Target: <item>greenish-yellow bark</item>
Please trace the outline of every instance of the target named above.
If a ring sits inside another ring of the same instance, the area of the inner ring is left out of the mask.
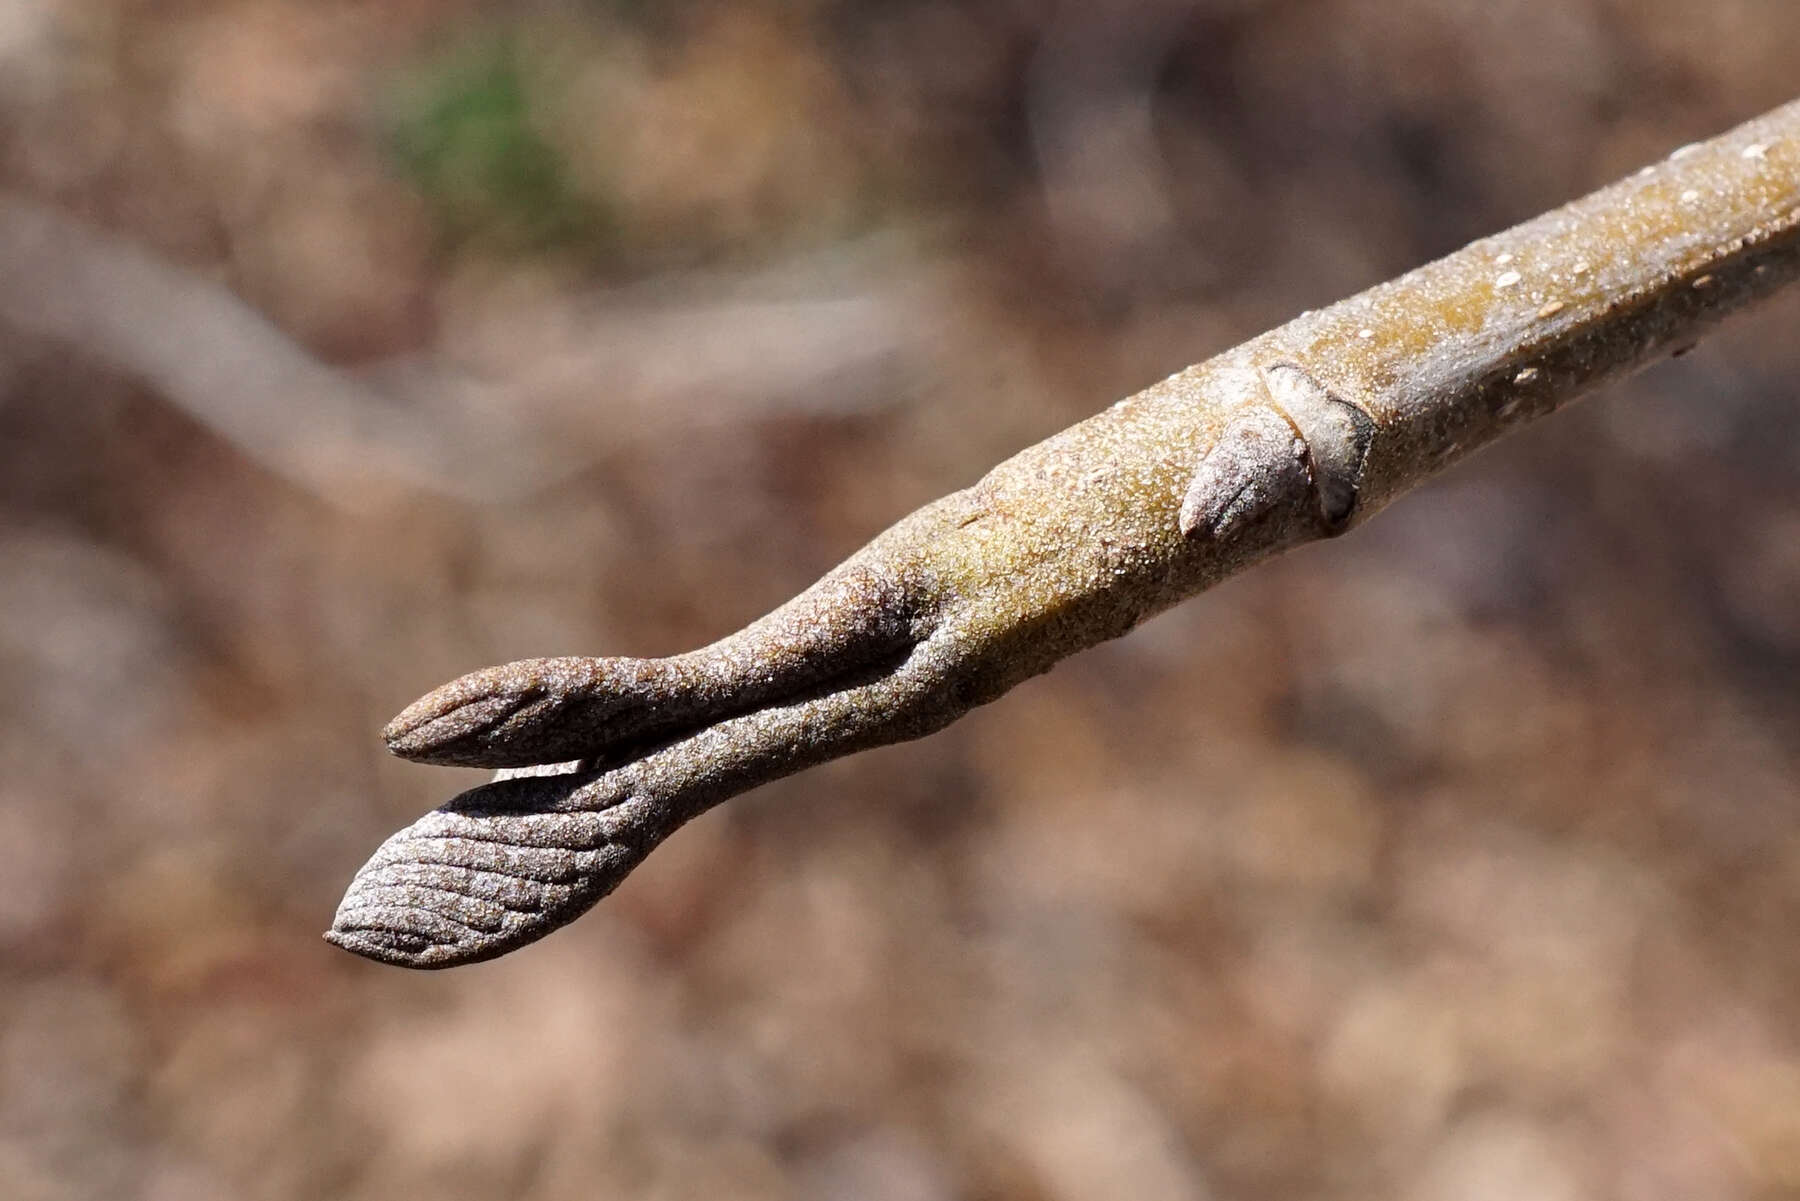
[[[672,659],[537,659],[476,672],[425,696],[388,727],[389,747],[409,759],[510,769],[388,839],[352,883],[328,938],[360,955],[410,967],[441,967],[492,957],[531,941],[584,912],[678,825],[737,792],[841,754],[927,734],[1073,652],[1127,632],[1142,619],[1275,552],[1348,529],[1465,454],[1611,379],[1689,346],[1708,326],[1800,275],[1800,103],[1791,104],[1574,203],[1321,311],[1311,313],[1168,379],[1005,461],[975,485],[907,516],[790,604],[716,645]]]

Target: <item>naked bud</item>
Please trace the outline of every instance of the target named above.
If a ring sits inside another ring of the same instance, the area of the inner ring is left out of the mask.
[[[1266,517],[1280,507],[1302,501],[1312,489],[1305,442],[1291,423],[1271,407],[1253,403],[1234,412],[1225,429],[1198,468],[1188,488],[1180,513],[1180,528],[1185,536],[1224,540]]]

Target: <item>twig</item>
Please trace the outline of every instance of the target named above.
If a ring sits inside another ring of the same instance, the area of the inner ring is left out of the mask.
[[[908,246],[872,243],[852,255],[823,256],[746,275],[665,282],[596,298],[574,323],[538,334],[531,363],[503,385],[457,372],[436,353],[352,374],[323,363],[219,283],[132,242],[17,196],[0,193],[0,326],[67,344],[141,380],[254,460],[325,502],[355,512],[379,500],[395,486],[482,503],[529,496],[588,464],[529,417],[570,378],[627,380],[610,394],[616,427],[629,429],[809,410],[844,411],[845,378],[925,358],[930,338],[919,334],[933,289],[933,273]],[[690,394],[709,398],[702,411],[672,399]],[[671,366],[675,344],[688,350]]]
[[[385,397],[321,362],[219,284],[123,239],[16,196],[0,193],[0,324],[68,344],[142,380],[260,464],[329,503],[355,509],[371,484],[391,480],[437,494],[482,493],[493,472],[454,454],[449,440]],[[503,441],[490,434],[485,443],[491,448]],[[531,454],[540,471],[543,455]]]
[[[471,674],[417,701],[387,728],[390,749],[416,761],[510,768],[575,761],[474,788],[387,840],[353,882],[327,938],[356,953],[401,966],[443,967],[497,956],[576,918],[680,824],[735,793],[836,756],[929,733],[1073,652],[1124,633],[1145,618],[1282,549],[1347,530],[1461,456],[1603,383],[1692,344],[1706,327],[1800,276],[1800,101],[1592,195],[1322,311],[1311,313],[1137,394],[1001,464],[977,484],[907,516],[798,598],[738,634],[694,653],[662,660],[568,658],[524,661]]]

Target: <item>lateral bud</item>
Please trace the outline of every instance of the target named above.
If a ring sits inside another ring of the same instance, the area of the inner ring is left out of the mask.
[[[1248,403],[1231,414],[1223,432],[1196,470],[1183,501],[1179,520],[1184,537],[1229,538],[1284,506],[1313,501],[1322,532],[1330,536],[1346,529],[1356,504],[1374,425],[1364,410],[1336,396],[1295,365],[1279,364],[1260,372],[1268,401]]]
[[[1280,508],[1303,499],[1311,489],[1306,444],[1295,427],[1273,407],[1250,403],[1232,414],[1223,432],[1200,464],[1188,488],[1180,512],[1180,528],[1185,536],[1226,540]]]

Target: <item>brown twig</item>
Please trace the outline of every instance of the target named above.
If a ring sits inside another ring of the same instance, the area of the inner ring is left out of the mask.
[[[353,882],[327,938],[370,958],[412,967],[443,967],[504,954],[579,916],[677,826],[731,795],[837,755],[927,734],[1075,651],[1124,633],[1145,618],[1280,550],[1345,531],[1474,449],[1616,377],[1691,345],[1707,327],[1800,276],[1800,103],[1794,103],[1565,207],[1264,335],[1162,382],[1004,462],[979,482],[903,519],[800,597],[731,638],[675,659],[537,659],[476,672],[428,695],[399,716],[385,734],[394,752],[419,761],[513,768],[570,760],[561,771],[505,777],[466,793],[387,840]]]

